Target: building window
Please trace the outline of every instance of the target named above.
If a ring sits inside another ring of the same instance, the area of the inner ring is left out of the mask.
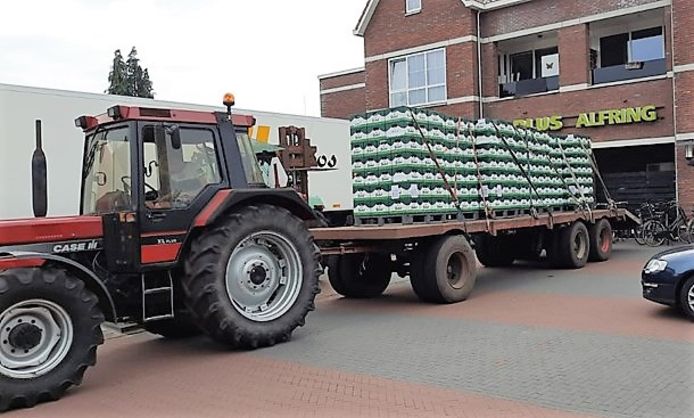
[[[629,51],[630,57],[630,62],[642,62],[656,60],[665,58],[665,48],[663,31],[662,27],[632,32]]]
[[[629,63],[642,62],[657,60],[665,58],[665,49],[663,31],[662,27],[647,29],[604,37],[600,39],[600,43],[601,67],[607,67],[617,65],[625,65]]]
[[[406,14],[413,14],[421,11],[422,7],[422,0],[405,0],[406,4]]]
[[[443,102],[447,99],[445,49],[440,49],[427,52],[415,54],[404,57],[389,60],[390,84],[390,103],[392,107],[424,105]]]
[[[549,47],[502,55],[499,56],[500,90],[500,97],[506,97],[519,96],[556,90],[559,88],[559,52],[557,47]]]
[[[664,30],[661,26],[647,29],[634,31],[601,37],[599,41],[600,50],[599,54],[600,58],[599,67],[593,69],[594,83],[596,84],[626,80],[657,75],[666,74]]]

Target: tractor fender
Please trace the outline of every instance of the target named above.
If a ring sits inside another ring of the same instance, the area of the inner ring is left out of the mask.
[[[231,189],[221,190],[213,197],[205,208],[196,218],[193,224],[195,228],[203,227],[212,224],[222,216],[235,210],[241,207],[260,204],[268,204],[284,208],[290,211],[292,214],[305,221],[313,221],[317,219],[315,212],[301,197],[297,192],[292,189],[286,188],[282,189],[254,188],[256,189]]]
[[[97,296],[99,301],[99,306],[103,313],[107,321],[115,322],[117,319],[115,304],[111,295],[104,283],[97,275],[82,265],[70,259],[56,255],[43,253],[29,252],[12,251],[4,253],[0,253],[0,260],[5,261],[12,261],[17,260],[20,267],[37,267],[41,264],[37,264],[30,262],[22,265],[21,260],[42,260],[51,262],[64,268],[82,280],[87,288]]]

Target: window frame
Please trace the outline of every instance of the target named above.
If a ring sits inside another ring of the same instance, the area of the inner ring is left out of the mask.
[[[215,159],[217,166],[217,182],[207,182],[190,201],[186,206],[176,206],[172,204],[170,207],[151,207],[146,204],[145,193],[146,192],[145,183],[146,177],[143,169],[141,174],[142,188],[138,193],[141,197],[141,207],[148,212],[160,212],[183,213],[196,207],[201,200],[201,197],[205,196],[208,191],[218,189],[225,183],[225,176],[224,167],[221,160],[221,155],[219,151],[220,143],[218,134],[214,127],[206,125],[184,124],[175,124],[180,131],[204,131],[211,134],[211,138],[215,153]],[[166,125],[172,125],[166,122],[148,121],[138,124],[138,133],[140,136],[139,144],[141,159],[144,168],[146,163],[145,159],[145,143],[143,133],[145,126]],[[167,149],[171,144],[167,134],[166,145]],[[186,144],[182,140],[181,154],[183,151],[183,146]],[[159,178],[159,192],[161,189],[161,178]]]
[[[404,0],[405,2],[405,15],[407,16],[415,14],[420,13],[422,9],[422,0],[418,0],[419,4],[420,5],[416,8],[410,9],[409,0]]]
[[[561,53],[559,50],[558,45],[555,46],[533,48],[513,53],[505,52],[498,54],[499,62],[498,76],[500,77],[499,84],[515,82],[522,80],[514,80],[512,68],[513,66],[513,62],[512,58],[517,55],[528,54],[532,53],[532,78],[523,80],[532,80],[543,78],[549,78],[541,76],[541,68],[537,67],[541,57],[538,53],[538,51],[543,52],[556,49],[555,53],[545,55],[552,55],[557,54],[561,61]],[[559,76],[561,73],[559,69]]]
[[[661,36],[662,44],[663,57],[650,61],[655,61],[667,58],[667,52],[666,29],[664,25],[649,27],[641,29],[630,29],[624,32],[621,32],[608,35],[600,36],[597,40],[600,47],[600,54],[599,52],[600,61],[597,68],[606,68],[611,66],[603,66],[602,57],[603,52],[602,47],[602,40],[607,38],[626,35],[627,39],[626,45],[627,61],[624,65],[632,64],[642,62],[649,62],[647,61],[634,61],[633,52],[633,43],[634,39],[633,37],[634,33],[643,32],[658,29],[660,29],[660,34],[655,36]],[[644,39],[649,37],[647,37],[638,39]],[[621,63],[616,65],[622,65]]]
[[[445,104],[448,99],[447,76],[448,78],[447,63],[447,49],[443,47],[392,58],[388,59],[388,87],[389,107],[406,106],[417,106],[421,107],[441,104]],[[409,65],[408,60],[419,55],[424,57],[424,63],[425,85],[415,88],[409,88]],[[443,55],[443,83],[429,84],[429,61],[426,55],[441,51]],[[405,64],[405,89],[393,90],[393,63],[404,60]],[[410,92],[414,90],[420,90],[425,89],[425,100],[423,103],[413,104],[410,103]],[[444,95],[443,99],[433,101],[429,100],[429,88],[444,87]],[[393,102],[393,95],[397,93],[406,93],[406,103],[403,105],[395,105]]]

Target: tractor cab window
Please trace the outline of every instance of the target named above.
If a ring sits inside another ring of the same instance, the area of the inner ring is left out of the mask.
[[[143,191],[145,206],[151,209],[180,209],[188,207],[207,185],[219,183],[221,179],[212,130],[158,125],[147,125],[142,130],[144,165],[144,178]],[[181,148],[174,148],[171,137],[174,129],[178,129],[181,141]]]
[[[128,126],[111,129],[100,130],[86,138],[82,178],[82,214],[99,214],[110,213],[132,209],[131,155],[130,144],[128,136],[129,130]]]
[[[248,184],[265,184],[263,173],[259,165],[257,158],[247,131],[237,130],[236,133],[236,137],[246,179]]]

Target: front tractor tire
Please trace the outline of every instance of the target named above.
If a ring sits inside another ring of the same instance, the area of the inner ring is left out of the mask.
[[[217,342],[236,348],[252,349],[271,345],[288,340],[294,329],[305,324],[306,315],[314,309],[315,296],[320,291],[318,280],[321,271],[319,262],[320,253],[310,233],[302,221],[283,208],[263,204],[249,207],[229,214],[201,233],[193,242],[185,263],[185,274],[182,280],[186,303],[198,326]]]
[[[23,407],[31,407],[41,402],[58,400],[69,387],[81,384],[85,370],[96,363],[96,347],[104,342],[100,325],[105,318],[98,306],[98,298],[86,288],[84,282],[62,269],[50,268],[30,268],[0,271],[0,411]]]

